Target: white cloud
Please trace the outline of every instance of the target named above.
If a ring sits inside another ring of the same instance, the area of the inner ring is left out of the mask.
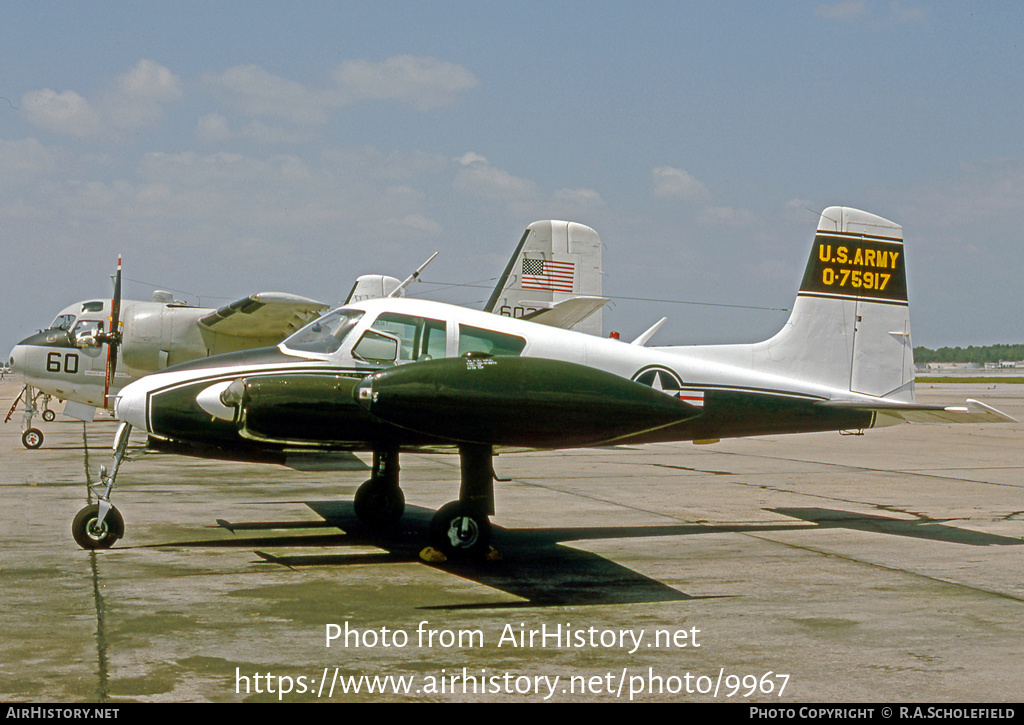
[[[62,153],[41,144],[37,139],[31,138],[21,140],[9,141],[0,139],[0,184],[21,181],[27,176],[45,175],[56,170]]]
[[[228,120],[224,116],[214,113],[201,117],[196,124],[196,137],[201,141],[208,143],[222,142],[232,139],[234,135],[231,130]]]
[[[554,194],[554,200],[559,203],[565,205],[571,210],[576,211],[593,208],[600,206],[604,203],[600,195],[596,190],[587,188],[580,188],[574,189],[564,188],[557,190]]]
[[[270,73],[256,65],[235,66],[219,74],[206,74],[203,78],[204,83],[222,98],[226,103],[248,115],[282,118],[300,124],[321,124],[327,121],[329,110],[335,105],[330,94],[323,90],[314,89]]]
[[[367,100],[392,101],[412,106],[419,110],[428,110],[454,102],[459,94],[476,86],[478,82],[475,76],[462,66],[426,57],[396,56],[380,62],[353,60],[344,62],[332,72],[332,82],[320,86],[305,84],[273,74],[256,65],[236,66],[220,73],[208,73],[203,78],[204,83],[229,105],[248,115],[279,118],[303,125],[325,124],[333,110]]]
[[[503,170],[490,166],[487,159],[470,151],[457,160],[461,167],[457,172],[454,184],[457,190],[468,195],[512,201],[522,201],[533,197],[537,191],[533,182],[515,176]]]
[[[59,93],[49,88],[30,91],[22,97],[21,105],[30,123],[51,132],[84,138],[101,136],[116,131],[134,131],[155,126],[162,118],[164,106],[182,99],[184,95],[181,80],[166,68],[152,61],[144,59],[114,82],[111,88],[91,100],[70,89]]]
[[[473,74],[460,65],[431,58],[404,55],[389,58],[381,62],[355,60],[343,62],[333,73],[341,103],[353,103],[364,100],[391,100],[410,105],[420,110],[427,110],[453,103],[459,93],[475,88],[479,81]]]
[[[152,61],[143,59],[132,70],[118,78],[114,90],[100,98],[101,108],[112,124],[121,129],[132,130],[154,126],[163,116],[164,105],[179,101],[185,96],[181,80],[168,69]]]
[[[47,131],[81,137],[94,136],[102,130],[103,125],[99,114],[92,109],[88,101],[78,93],[70,90],[59,93],[51,89],[47,88],[28,92],[21,98],[21,107],[30,123]]]
[[[468,152],[456,160],[463,166],[468,166],[477,163],[487,164],[488,162],[487,158],[473,152]]]
[[[653,195],[657,198],[679,199],[684,201],[705,203],[710,200],[711,196],[704,184],[684,170],[667,166],[663,166],[652,169],[653,189]]]

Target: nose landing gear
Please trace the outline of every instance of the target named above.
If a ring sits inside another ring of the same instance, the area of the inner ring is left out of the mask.
[[[90,490],[94,492],[99,502],[85,507],[78,512],[72,524],[72,533],[75,540],[82,548],[94,550],[109,548],[124,535],[124,520],[120,513],[110,502],[110,497],[120,465],[126,458],[129,439],[132,426],[122,421],[115,434],[113,464],[109,476],[105,466],[100,466],[100,481],[90,486]]]

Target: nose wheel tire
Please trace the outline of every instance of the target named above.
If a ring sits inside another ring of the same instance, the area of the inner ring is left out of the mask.
[[[82,548],[95,550],[109,548],[124,535],[124,520],[118,510],[112,505],[101,525],[97,525],[99,517],[99,504],[92,504],[79,511],[72,524],[72,532],[75,540]]]
[[[44,421],[48,422],[52,422],[55,418],[55,412],[50,409],[45,409],[42,413],[42,417]]]
[[[430,541],[432,546],[451,558],[478,558],[483,556],[490,550],[491,526],[488,516],[480,512],[477,507],[459,501],[448,503],[436,512],[431,522],[430,531]]]
[[[23,446],[28,449],[37,449],[43,444],[43,433],[39,430],[34,428],[30,428],[23,433],[21,438]]]

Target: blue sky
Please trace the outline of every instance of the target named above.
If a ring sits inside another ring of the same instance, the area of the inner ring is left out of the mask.
[[[282,290],[332,302],[342,299],[359,273],[378,272],[403,277],[434,251],[441,252],[412,294],[478,306],[528,222],[546,218],[570,219],[595,227],[604,242],[605,293],[614,298],[604,326],[634,337],[663,315],[670,317],[654,344],[762,340],[783,325],[806,261],[818,213],[833,203],[858,207],[903,224],[907,246],[914,344],[932,347],[1024,341],[1024,141],[1024,6],[1016,2],[544,2],[8,2],[0,30],[0,346],[8,348],[78,299],[108,295],[116,255],[124,255],[126,297],[148,299],[155,286],[212,307],[257,291]]]

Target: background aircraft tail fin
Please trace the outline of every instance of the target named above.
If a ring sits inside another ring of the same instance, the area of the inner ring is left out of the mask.
[[[526,317],[551,309],[571,298],[582,297],[600,298],[602,291],[601,241],[597,233],[589,227],[573,222],[548,220],[534,222],[528,226],[485,307],[486,311],[519,318]],[[596,310],[571,328],[600,336],[602,332],[602,318],[599,305]]]
[[[791,316],[781,332],[760,345],[771,366],[784,365],[787,374],[849,391],[904,402],[914,401],[914,372],[902,227],[870,213],[845,207],[831,207],[822,212],[811,253]]]

